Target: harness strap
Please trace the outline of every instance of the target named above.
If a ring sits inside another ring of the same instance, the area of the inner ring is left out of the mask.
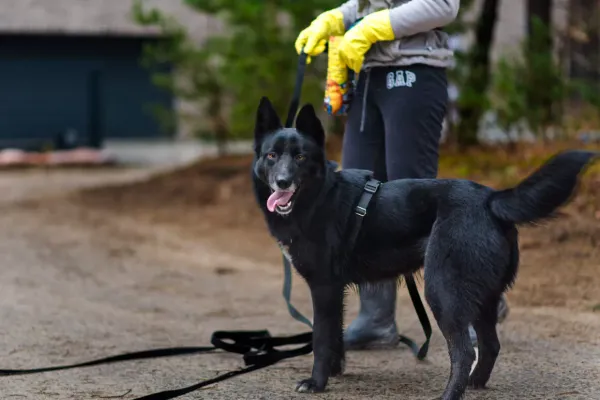
[[[356,222],[349,238],[349,246],[353,247],[355,244],[361,229],[364,217],[367,215],[367,210],[371,200],[373,196],[377,191],[382,183],[375,179],[371,179],[366,182],[363,191],[355,208],[355,213],[359,218],[355,218]]]

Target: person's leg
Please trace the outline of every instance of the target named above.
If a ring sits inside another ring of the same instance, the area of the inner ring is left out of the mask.
[[[385,128],[387,174],[389,180],[408,178],[436,178],[438,169],[439,145],[448,99],[446,73],[445,69],[419,65],[385,69],[377,77],[377,100],[383,116]]]
[[[387,181],[385,156],[384,127],[382,117],[372,98],[372,93],[370,89],[371,77],[361,73],[348,116],[344,139],[342,155],[342,167],[365,169],[374,171],[375,178],[382,181]],[[350,350],[368,347],[392,347],[398,343],[398,333],[395,322],[396,282],[391,282],[378,285],[359,285],[360,303],[360,311],[358,316],[348,327],[344,333],[344,344],[346,349]]]
[[[361,72],[348,113],[343,140],[342,155],[342,169],[364,169],[373,171],[376,179],[387,181],[385,158],[384,125],[381,114],[371,99],[372,95],[366,96],[365,90],[368,86],[369,76]]]
[[[369,82],[369,103],[373,103],[382,115],[385,134],[385,155],[387,176],[388,180],[404,178],[436,178],[438,162],[438,149],[447,102],[446,76],[444,70],[421,66],[404,68],[375,68],[371,70]],[[346,349],[389,348],[396,346],[399,340],[395,318],[397,282],[393,280],[373,286],[360,286],[360,314],[351,324],[345,334]],[[366,131],[370,136],[375,132]]]

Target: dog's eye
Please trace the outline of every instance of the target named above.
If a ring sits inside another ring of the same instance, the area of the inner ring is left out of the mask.
[[[276,153],[272,152],[268,152],[266,156],[268,160],[269,159],[272,160],[276,158],[277,157]]]
[[[307,157],[301,154],[299,154],[295,156],[295,159],[300,162],[304,161],[306,158]]]

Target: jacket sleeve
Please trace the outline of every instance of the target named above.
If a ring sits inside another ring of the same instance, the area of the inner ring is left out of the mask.
[[[396,7],[390,10],[390,20],[393,31],[396,38],[409,36],[417,33],[429,31],[436,28],[444,26],[456,19],[460,5],[460,0],[413,0]]]
[[[348,0],[337,9],[343,14],[343,18],[344,24],[346,30],[357,20],[358,10],[358,0]]]

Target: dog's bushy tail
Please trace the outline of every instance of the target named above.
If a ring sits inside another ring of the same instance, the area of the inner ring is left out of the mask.
[[[592,160],[600,155],[598,152],[573,150],[561,152],[554,156],[517,186],[513,188],[494,192],[489,199],[489,205],[492,212],[499,219],[517,224],[530,223],[546,218],[551,217],[558,208],[568,202],[576,188],[579,176]]]

